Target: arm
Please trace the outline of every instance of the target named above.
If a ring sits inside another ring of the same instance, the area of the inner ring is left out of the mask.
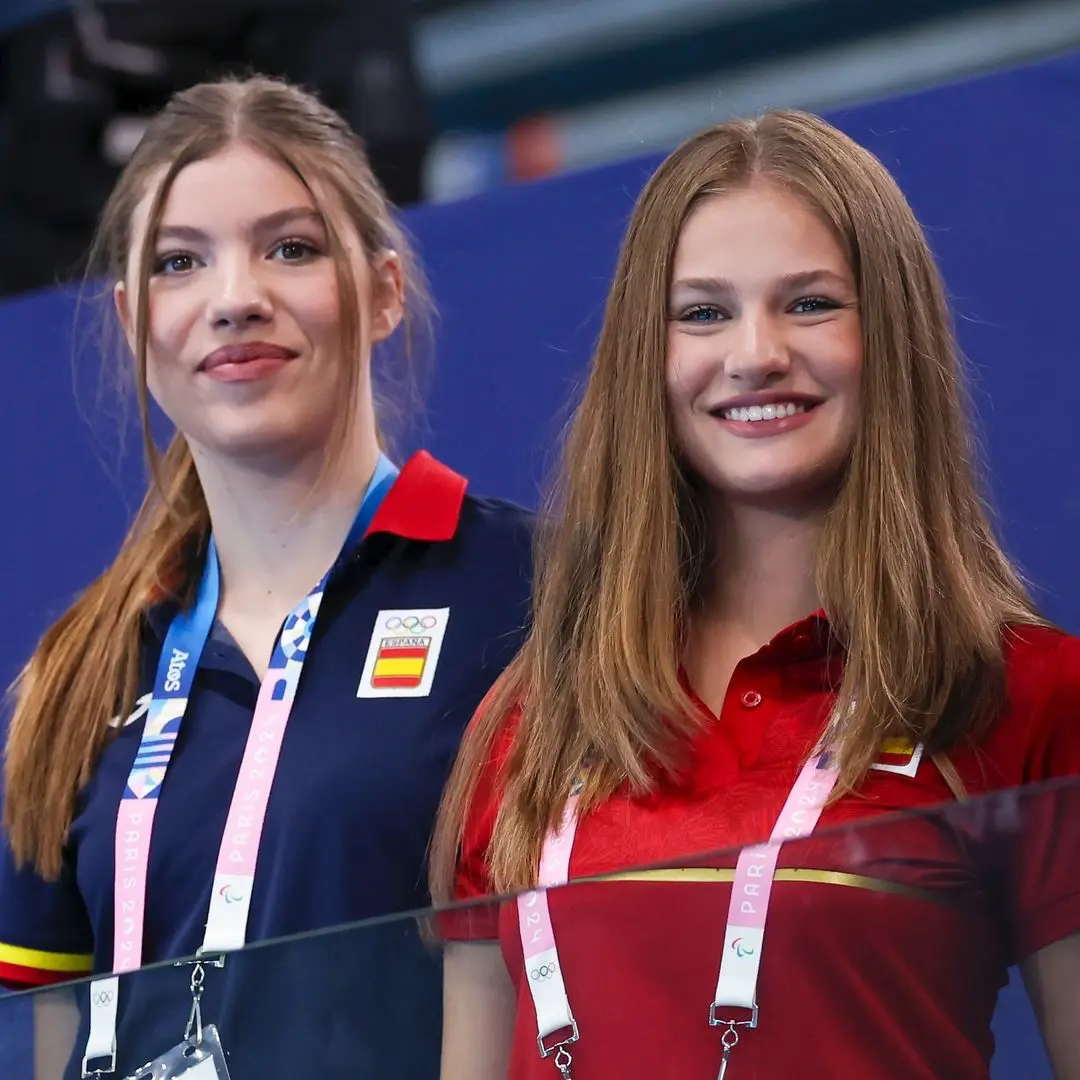
[[[1080,934],[1075,934],[1044,947],[1026,958],[1021,965],[1021,972],[1039,1024],[1056,1080],[1080,1080]]]
[[[497,943],[491,942],[449,944],[444,955],[444,1008],[441,1080],[506,1080],[515,1021],[516,994]]]
[[[47,986],[89,975],[92,971],[93,935],[84,903],[72,871],[68,867],[54,882],[40,877],[32,867],[16,868],[10,851],[0,836],[0,985],[21,991]]]
[[[33,1045],[34,1061],[33,1080],[59,1080],[65,1073],[74,1048],[80,1021],[79,1013],[72,988],[62,987],[56,989],[38,992],[33,999]]]

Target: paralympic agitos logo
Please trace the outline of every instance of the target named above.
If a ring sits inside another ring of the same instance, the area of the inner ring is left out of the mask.
[[[732,940],[730,946],[738,958],[742,958],[754,955],[755,949],[745,943],[743,938],[739,937]]]

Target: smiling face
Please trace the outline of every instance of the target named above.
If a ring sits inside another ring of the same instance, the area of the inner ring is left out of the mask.
[[[706,199],[686,220],[676,249],[669,300],[666,377],[668,401],[680,450],[694,471],[731,505],[742,502],[794,512],[827,505],[852,445],[856,428],[863,346],[856,284],[842,249],[827,226],[800,200],[776,187],[760,185]]]
[[[177,175],[166,198],[150,265],[147,385],[155,400],[198,453],[283,461],[325,444],[340,411],[346,364],[361,364],[362,383],[369,386],[370,346],[391,334],[401,316],[400,269],[392,252],[371,265],[350,222],[334,222],[358,292],[343,302],[359,305],[360,356],[342,355],[342,303],[326,219],[305,186],[294,173],[248,145],[233,144],[217,155],[185,166]],[[130,341],[134,341],[138,259],[155,190],[149,190],[135,211],[127,276],[116,288],[117,309]]]

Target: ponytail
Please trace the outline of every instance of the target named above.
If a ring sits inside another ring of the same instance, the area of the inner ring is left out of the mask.
[[[145,613],[152,605],[167,599],[190,603],[195,564],[200,563],[209,537],[209,514],[190,451],[178,434],[154,468],[155,478],[113,563],[46,632],[12,687],[15,704],[6,746],[3,824],[17,864],[29,863],[47,879],[58,876],[78,794],[90,778],[109,733],[112,717],[128,715],[137,697]]]
[[[209,514],[189,449],[179,434],[160,457],[150,437],[147,377],[151,272],[158,229],[172,181],[187,164],[211,157],[239,141],[288,166],[308,188],[328,223],[342,301],[342,351],[345,356],[359,356],[361,322],[350,262],[334,228],[327,196],[332,191],[371,260],[382,251],[396,250],[405,268],[412,315],[421,314],[420,330],[429,330],[429,302],[419,269],[360,143],[343,119],[304,90],[260,76],[204,83],[174,96],[149,125],[103,209],[89,258],[87,281],[125,282],[135,310],[127,326],[108,325],[123,332],[134,370],[136,395],[153,483],[114,562],[47,631],[13,686],[14,708],[4,762],[5,790],[2,823],[17,862],[30,863],[46,878],[61,871],[63,851],[79,793],[90,778],[109,733],[112,716],[129,714],[137,694],[146,610],[162,600],[191,604],[210,533]],[[360,376],[360,366],[346,365],[341,397],[351,409]],[[140,240],[133,225],[151,191]],[[341,433],[349,428],[348,410],[341,413]]]

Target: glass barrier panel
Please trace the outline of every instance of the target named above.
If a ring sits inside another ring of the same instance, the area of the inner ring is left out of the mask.
[[[1074,1080],[1080,1070],[1080,782],[1013,791],[927,810],[862,820],[779,845],[763,940],[753,932],[768,876],[737,867],[769,866],[766,847],[686,856],[553,888],[545,894],[556,950],[545,939],[522,951],[522,915],[529,935],[539,896],[511,897],[394,917],[260,944],[229,955],[222,966],[160,963],[119,979],[117,1080],[165,1080],[174,1073],[140,1068],[198,1034],[192,1021],[192,976],[204,978],[200,1006],[204,1042],[185,1062],[199,1067],[217,1035],[230,1080],[438,1080],[442,1035],[444,958],[450,991],[449,1080],[563,1080],[556,1058],[576,1080],[676,1077],[680,1080],[717,1080],[726,1043],[731,1046],[725,1080],[891,1078],[948,1080]],[[93,985],[82,982],[0,997],[0,1080],[76,1080],[81,1076]],[[757,1012],[715,1004],[722,958],[745,978],[758,955]],[[542,1058],[537,1043],[537,1013],[531,987],[540,985],[540,1009],[569,1007],[577,1028],[552,1031],[547,1046],[577,1032],[576,1040]],[[1018,970],[1022,964],[1039,1005],[1034,1010]],[[732,892],[739,922],[727,927]],[[189,1068],[188,1080],[214,1079]]]
[[[118,982],[118,1051],[115,1071],[101,1078],[161,1080],[161,1074],[139,1068],[181,1044],[198,1026],[192,1023],[192,976],[203,981],[198,1013],[204,1027],[218,1031],[231,1080],[281,1078],[343,1080],[364,1077],[437,1077],[441,1026],[441,971],[439,950],[422,934],[423,918],[398,917],[250,946],[227,957],[220,969],[211,963],[156,964],[121,976]],[[84,981],[0,999],[0,1015],[20,1013],[20,1025],[8,1024],[10,1046],[0,1045],[1,1080],[78,1080],[89,1029],[91,995],[109,989]],[[110,1062],[94,1060],[93,1068],[106,1068]]]
[[[513,1080],[560,1080],[552,1059],[541,1066],[536,1040],[538,1013],[569,1004],[574,1023],[549,1034],[548,1048],[573,1035],[562,1059],[575,1079],[673,1076],[705,1080],[785,1080],[789,1077],[978,1080],[988,1077],[1072,1080],[1080,1070],[1080,786],[1072,781],[851,823],[779,845],[682,858],[575,883],[547,894],[558,957],[553,957],[539,920],[523,932],[539,939],[526,950],[515,912],[503,910],[499,933],[519,997],[509,1077]],[[1040,1003],[1046,1046],[1020,978],[1022,965]],[[670,837],[638,836],[635,847],[671,847]],[[764,939],[760,929],[769,879],[772,883]],[[567,997],[547,990],[561,980]]]

